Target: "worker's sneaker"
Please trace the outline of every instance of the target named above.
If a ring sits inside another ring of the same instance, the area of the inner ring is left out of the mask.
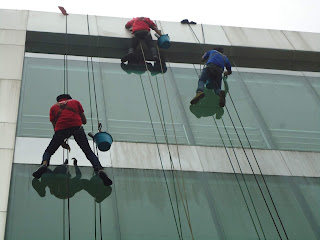
[[[36,178],[38,179],[46,172],[48,167],[45,165],[41,165],[32,175]]]
[[[190,104],[195,104],[206,95],[201,91],[197,91],[196,95],[190,102]]]
[[[224,107],[225,105],[225,95],[226,97],[225,91],[221,90],[219,94],[219,99],[220,97],[219,101],[219,105],[220,107]]]
[[[125,62],[133,59],[134,55],[134,53],[133,52],[129,52],[128,54],[124,56],[121,60],[121,62]]]
[[[112,181],[103,170],[99,170],[97,173],[102,180],[105,186],[109,186],[112,185]]]

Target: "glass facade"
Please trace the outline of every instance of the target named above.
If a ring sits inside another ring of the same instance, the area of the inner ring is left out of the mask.
[[[218,127],[226,146],[249,147],[247,136],[253,148],[311,151],[320,151],[320,125],[320,99],[319,94],[320,76],[308,76],[301,72],[259,69],[248,69],[234,68],[233,74],[228,78],[229,94],[226,99],[227,105],[223,109],[218,106],[218,98],[211,90],[205,89],[206,97],[196,105],[190,105],[190,101],[195,94],[200,68],[191,64],[173,64],[167,63],[167,70],[164,75],[153,72],[138,70],[129,71],[119,64],[119,61],[110,59],[88,59],[84,57],[69,57],[67,63],[68,68],[67,77],[64,77],[64,63],[63,56],[54,55],[30,54],[25,58],[17,136],[40,137],[52,137],[52,128],[48,119],[49,109],[54,103],[56,96],[63,92],[65,87],[71,95],[82,103],[88,120],[86,131],[97,129],[97,117],[103,125],[103,129],[111,133],[115,141],[166,143],[166,135],[169,143],[177,144],[215,146],[223,146]]]
[[[114,181],[113,187],[105,187],[99,178],[93,175],[92,169],[88,167],[60,166],[51,166],[49,171],[39,180],[30,177],[36,166],[32,165],[14,164],[13,168],[5,239],[15,240],[24,239],[120,239],[128,240],[153,239],[179,239],[179,234],[184,239],[192,239],[186,213],[189,214],[194,239],[280,239],[257,184],[252,175],[239,175],[220,173],[190,172],[180,172],[177,178],[173,179],[171,171],[167,171],[107,168],[106,170]],[[320,222],[319,208],[320,178],[272,176],[265,176],[268,186],[289,239],[304,239],[313,240],[320,238],[319,226]],[[274,220],[282,239],[286,239],[285,235],[260,176],[256,176],[264,194]],[[244,184],[247,184],[252,200],[250,198]],[[177,183],[178,178],[181,191],[180,195]],[[186,198],[188,208],[185,212],[183,202],[186,206]],[[182,186],[182,179],[184,180],[185,193]],[[169,193],[173,204],[170,203]]]

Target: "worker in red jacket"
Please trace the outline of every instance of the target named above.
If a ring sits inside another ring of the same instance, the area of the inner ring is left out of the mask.
[[[134,51],[138,45],[140,40],[144,40],[147,46],[151,52],[153,59],[158,62],[159,60],[156,49],[153,45],[152,40],[152,38],[150,32],[150,28],[153,30],[160,36],[162,35],[161,31],[159,30],[153,21],[148,18],[144,17],[136,17],[138,18],[134,18],[128,22],[125,26],[125,28],[131,31],[132,31],[133,36],[132,37],[132,43],[127,55],[124,56],[120,61],[125,62],[129,60],[132,60],[134,56]]]
[[[102,180],[105,185],[108,186],[112,184],[112,182],[104,171],[97,156],[94,154],[89,145],[88,140],[84,131],[82,124],[86,124],[87,122],[82,106],[80,102],[76,100],[71,98],[70,94],[62,94],[57,97],[57,103],[53,105],[50,109],[50,120],[53,126],[55,132],[52,139],[44,153],[42,160],[41,165],[33,174],[34,177],[38,179],[47,171],[51,157],[56,151],[60,146],[70,150],[70,149],[66,141],[72,134],[75,140],[85,154],[87,158],[91,163],[96,173]]]

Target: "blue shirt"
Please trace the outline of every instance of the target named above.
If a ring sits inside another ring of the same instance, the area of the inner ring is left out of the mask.
[[[211,50],[207,52],[206,53],[203,58],[204,59],[208,59],[206,63],[206,64],[211,63],[212,63],[223,69],[224,69],[225,66],[228,71],[231,71],[231,64],[227,57],[221,53],[215,50]]]

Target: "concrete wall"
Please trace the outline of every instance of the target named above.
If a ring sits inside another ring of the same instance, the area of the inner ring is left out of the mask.
[[[320,50],[319,46],[320,38],[320,33],[311,33],[249,28],[203,25],[199,24],[190,26],[177,22],[155,21],[163,33],[169,34],[172,44],[170,48],[166,50],[161,49],[161,53],[169,62],[200,63],[203,52],[216,46],[224,46],[226,54],[231,60],[233,65],[240,67],[251,67],[290,70],[318,71],[320,67]],[[80,15],[73,14],[68,16],[68,52],[72,55],[87,55],[89,43],[93,46],[92,51],[88,54],[100,57],[121,58],[126,52],[130,44],[131,34],[123,27],[129,19],[123,18],[92,16]],[[54,53],[61,54],[65,53],[65,37],[66,27],[65,16],[59,13],[51,13],[30,11],[27,29],[27,50],[33,52]],[[88,39],[88,23],[91,37]],[[94,49],[98,44],[101,50]]]
[[[1,162],[0,173],[0,191],[1,195],[0,200],[0,239],[4,238],[5,225],[7,212],[8,197],[10,184],[11,171],[15,142],[16,127],[21,83],[24,55],[26,34],[28,15],[28,11],[1,10],[0,13],[0,93],[0,132],[2,133],[0,136],[0,158]]]

